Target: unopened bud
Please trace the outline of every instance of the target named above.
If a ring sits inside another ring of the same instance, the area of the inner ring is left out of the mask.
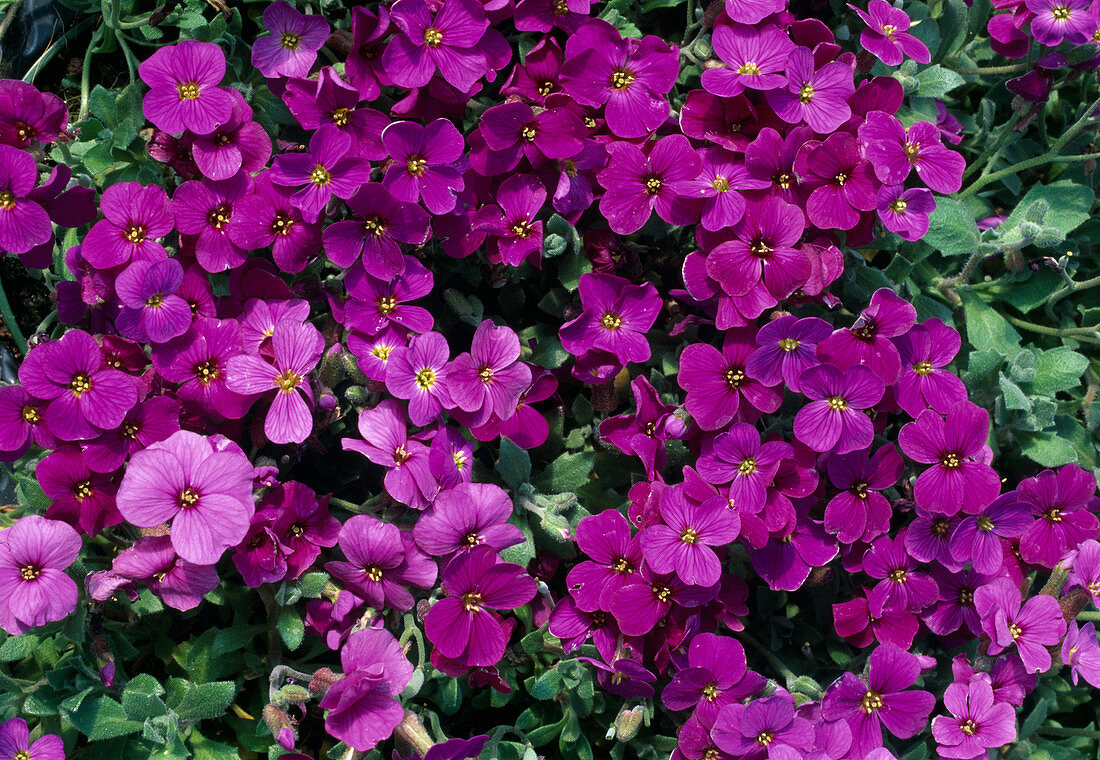
[[[1037,247],[1048,248],[1052,248],[1061,244],[1065,239],[1065,233],[1061,230],[1057,228],[1049,226],[1044,226],[1034,239],[1034,243]]]
[[[300,704],[308,701],[311,697],[310,690],[299,684],[286,684],[278,691],[288,704]]]
[[[293,725],[289,715],[283,710],[277,707],[273,704],[269,704],[264,707],[262,714],[263,719],[273,737],[278,737],[281,731],[285,728],[289,728]]]
[[[1041,232],[1042,228],[1038,223],[1030,221],[1025,221],[1020,224],[1019,229],[1020,236],[1025,242],[1029,242],[1035,239]]]
[[[1040,198],[1029,204],[1024,214],[1024,219],[1028,222],[1041,223],[1050,209],[1049,201]]]
[[[344,676],[336,674],[328,668],[321,668],[314,673],[308,685],[309,692],[314,695],[323,695],[329,688]]]
[[[619,712],[614,721],[614,727],[615,733],[619,741],[625,742],[629,742],[635,738],[643,722],[644,710],[641,706],[630,709],[624,709]]]

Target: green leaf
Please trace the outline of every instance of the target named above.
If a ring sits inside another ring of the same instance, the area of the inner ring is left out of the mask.
[[[173,708],[181,720],[196,721],[223,716],[237,693],[237,685],[231,681],[215,681],[201,684],[190,684],[179,703]]]
[[[537,679],[527,679],[526,686],[528,693],[537,700],[548,700],[553,698],[560,694],[562,687],[562,679],[560,674],[557,669],[549,669]]]
[[[206,738],[196,731],[192,731],[189,737],[189,743],[193,753],[193,760],[240,760],[240,755],[237,749],[229,745]]]
[[[304,638],[305,628],[304,623],[296,608],[284,608],[280,613],[277,626],[280,636],[289,650],[294,651],[301,645]]]
[[[964,306],[966,321],[967,339],[976,351],[993,350],[1004,356],[1015,356],[1020,350],[1021,335],[996,311],[984,302],[977,294],[970,290],[960,290],[959,294]]]
[[[531,462],[529,453],[507,438],[501,438],[500,451],[496,467],[498,472],[504,480],[513,490],[528,482],[531,474]]]
[[[313,572],[304,574],[298,582],[298,586],[302,596],[309,598],[319,598],[321,595],[329,580],[328,574],[323,572]]]
[[[951,256],[974,253],[980,242],[980,234],[974,217],[960,201],[951,198],[936,197],[936,208],[929,217],[929,230],[922,240],[944,255]]]
[[[1079,386],[1081,377],[1088,368],[1088,358],[1065,347],[1040,352],[1037,356],[1034,367],[1036,375],[1031,385],[1034,393],[1051,396],[1060,391],[1065,391]]]
[[[581,451],[573,453],[565,453],[554,460],[538,478],[538,483],[547,493],[561,493],[574,491],[589,482],[595,459],[594,451]]]
[[[142,731],[143,723],[129,719],[121,704],[105,695],[97,698],[84,699],[76,710],[67,715],[74,727],[93,741],[113,738]]]
[[[165,691],[159,682],[153,676],[146,674],[139,674],[127,683],[123,691],[121,700],[124,711],[129,718],[136,721],[142,721],[166,714],[167,708],[162,698]]]
[[[955,72],[938,65],[933,65],[922,70],[916,76],[919,83],[918,91],[919,97],[942,98],[949,92],[965,83],[964,77]]]
[[[30,634],[25,634],[20,636],[9,636],[0,646],[0,662],[12,662],[22,660],[26,658],[37,648],[39,641],[37,636]]]
[[[1077,461],[1077,454],[1071,442],[1060,437],[1055,432],[1039,432],[1035,433],[1021,433],[1020,438],[1020,451],[1026,456],[1044,467],[1056,467]]]
[[[568,244],[566,238],[554,233],[549,233],[544,236],[543,243],[543,258],[553,258],[561,255],[566,251]]]
[[[1024,219],[1024,215],[1033,202],[1042,199],[1050,206],[1043,218],[1043,225],[1054,227],[1067,234],[1089,219],[1094,199],[1094,192],[1090,187],[1066,179],[1047,185],[1036,184],[1032,186],[1000,228],[1005,234],[1018,226]]]
[[[585,273],[591,272],[592,264],[580,249],[574,249],[560,259],[558,271],[559,281],[570,293],[577,289],[580,276]]]
[[[1031,409],[1031,404],[1026,394],[1013,382],[1006,377],[1002,373],[999,379],[999,387],[1001,391],[1006,409],[1016,411]]]

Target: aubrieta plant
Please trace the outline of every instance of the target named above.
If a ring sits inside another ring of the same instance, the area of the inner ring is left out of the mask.
[[[156,8],[105,0],[46,51],[24,78],[0,80],[0,249],[9,256],[0,304],[19,378],[0,388],[0,459],[17,503],[0,509],[0,760],[274,759],[883,760],[1097,757],[1100,642],[1099,400],[1100,270],[1092,247],[1100,1],[1066,0],[830,3],[777,0],[403,0],[365,5],[176,3]],[[52,94],[34,86],[57,49],[80,39],[89,45]],[[13,271],[51,297],[43,314],[11,302]]]

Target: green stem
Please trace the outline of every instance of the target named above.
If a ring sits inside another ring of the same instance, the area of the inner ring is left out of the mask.
[[[1067,284],[1050,296],[1047,301],[1047,306],[1052,306],[1059,301],[1070,294],[1095,287],[1100,286],[1100,275],[1083,281],[1078,282],[1070,280]]]
[[[1050,726],[1040,726],[1037,730],[1037,732],[1054,736],[1073,737],[1082,737],[1100,740],[1100,731],[1094,729]]]
[[[1005,317],[1013,325],[1035,333],[1057,337],[1069,337],[1075,339],[1085,339],[1097,337],[1100,332],[1100,327],[1084,327],[1054,328],[1030,322],[1010,316]]]
[[[751,646],[782,675],[788,685],[792,684],[797,678],[796,674],[791,670],[773,653],[758,640],[746,631],[740,631],[735,634],[736,637],[743,640]]]
[[[955,69],[955,72],[961,75],[994,75],[1011,74],[1025,71],[1030,67],[1024,63],[1019,64],[985,67],[967,68]]]
[[[26,340],[17,322],[2,283],[0,281],[0,316],[8,329],[20,353],[25,356],[27,351],[27,345]]]
[[[1083,610],[1077,614],[1076,619],[1080,621],[1089,622],[1100,622],[1100,611],[1090,610]]]
[[[2,20],[0,20],[0,38],[2,38],[13,22],[16,14],[23,0],[15,0],[8,8]]]
[[[959,285],[968,283],[976,270],[985,258],[985,254],[978,252],[974,252],[970,257],[957,275],[941,280],[938,285],[941,290]]]
[[[357,514],[363,514],[364,512],[362,505],[345,500],[333,497],[330,497],[328,503],[341,508],[347,511]]]
[[[31,66],[23,77],[23,81],[33,84],[35,78],[38,74],[60,50],[64,47],[74,38],[81,34],[94,22],[99,20],[99,16],[92,15],[77,24],[56,40],[47,48]]]
[[[98,27],[93,33],[91,40],[84,56],[81,77],[80,104],[77,121],[85,121],[89,115],[91,64],[92,57],[99,49],[104,27]]]

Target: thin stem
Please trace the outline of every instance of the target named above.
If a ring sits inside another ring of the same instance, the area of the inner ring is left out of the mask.
[[[1011,74],[1026,71],[1030,67],[1024,63],[1017,64],[987,67],[965,68],[955,69],[954,71],[961,75],[992,75]]]
[[[27,351],[27,345],[26,340],[18,324],[1,281],[0,282],[0,316],[8,329],[20,353],[25,356]]]
[[[1083,610],[1078,613],[1075,620],[1087,622],[1100,622],[1100,611],[1090,610]]]
[[[984,260],[985,254],[980,252],[976,252],[972,254],[958,274],[952,277],[941,280],[938,286],[941,290],[959,285],[968,283],[978,267]]]
[[[791,670],[773,653],[754,637],[746,631],[740,631],[735,634],[736,637],[743,640],[751,646],[782,675],[788,685],[792,684],[797,678],[796,674]]]
[[[64,47],[73,39],[85,31],[93,22],[98,21],[99,17],[92,15],[76,25],[50,45],[31,66],[23,77],[23,81],[33,84],[35,78],[41,70]]]
[[[99,49],[104,27],[98,27],[93,33],[91,40],[84,56],[81,77],[80,104],[77,121],[85,121],[89,115],[91,65],[92,57]]]
[[[1008,322],[1016,326],[1035,333],[1057,337],[1064,337],[1091,342],[1100,342],[1100,328],[1096,327],[1053,328],[1005,315]]]
[[[16,14],[23,0],[15,0],[8,8],[2,20],[0,20],[0,38],[2,38],[13,22]]]
[[[1065,286],[1051,295],[1047,301],[1047,306],[1052,306],[1063,298],[1072,293],[1100,286],[1100,275],[1089,279],[1077,282],[1070,279]]]
[[[1037,730],[1037,732],[1054,736],[1073,737],[1082,737],[1100,740],[1100,731],[1094,729],[1050,726],[1040,726]]]
[[[365,511],[361,505],[345,500],[333,497],[330,497],[328,503],[354,513],[357,514],[361,514]]]

